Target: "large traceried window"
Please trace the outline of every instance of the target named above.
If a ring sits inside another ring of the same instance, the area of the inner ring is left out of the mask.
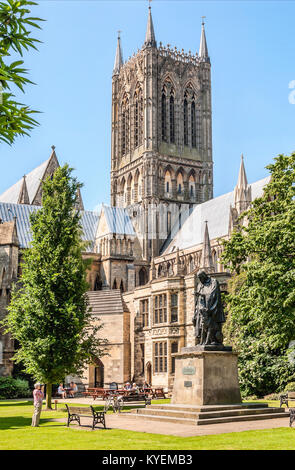
[[[140,314],[142,321],[142,326],[144,327],[148,327],[149,325],[149,311],[148,313],[149,300],[147,299],[142,299],[144,300],[140,300]]]
[[[154,322],[155,324],[162,323],[166,323],[167,321],[167,295],[165,294],[159,294],[154,297]]]
[[[165,341],[161,342],[155,342],[154,345],[154,372],[156,373],[163,372],[167,372],[167,343],[168,342]]]

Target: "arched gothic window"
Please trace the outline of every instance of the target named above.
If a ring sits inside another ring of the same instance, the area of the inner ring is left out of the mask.
[[[143,99],[142,92],[141,88],[137,88],[137,89],[134,96],[134,146],[137,147],[143,143],[143,138],[142,140],[143,134]]]
[[[129,147],[129,101],[127,96],[125,95],[123,99],[122,106],[122,136],[121,143],[122,155],[124,155],[128,153]]]
[[[172,189],[172,187],[171,174],[169,170],[168,169],[165,173],[165,193],[171,193]]]
[[[170,96],[169,108],[170,126],[170,143],[175,143],[175,116],[174,95],[174,91],[172,88]]]
[[[188,106],[187,93],[184,94],[183,110],[184,128],[184,145],[188,145]]]
[[[179,172],[177,176],[177,192],[178,194],[182,194],[184,189],[183,176],[181,172]]]
[[[194,98],[193,96],[193,100],[191,104],[191,134],[192,140],[191,138],[193,148],[196,148],[197,144],[196,146],[196,107]]]
[[[165,84],[162,89],[161,106],[161,123],[162,131],[161,133],[162,137],[162,141],[166,142],[167,138],[167,124],[166,105],[166,89]]]
[[[146,284],[148,280],[147,277],[147,273],[145,269],[146,268],[141,268],[139,272],[139,286],[142,286]]]
[[[191,174],[189,178],[189,194],[190,198],[193,198],[195,195],[195,179],[193,174]]]

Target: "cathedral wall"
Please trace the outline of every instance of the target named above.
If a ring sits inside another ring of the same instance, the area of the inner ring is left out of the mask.
[[[12,281],[16,279],[18,267],[18,247],[11,245],[0,245],[0,321],[4,318],[7,312],[6,309],[10,301],[10,294],[12,286]],[[4,334],[3,328],[0,326],[0,375],[11,375],[13,368],[13,362],[10,360],[14,353],[14,342],[9,334]]]
[[[131,348],[130,341],[130,316],[129,312],[123,312],[125,313],[104,315],[100,316],[100,323],[102,327],[98,333],[100,338],[107,338],[108,344],[105,350],[107,354],[101,357],[99,363],[103,363],[104,373],[104,386],[107,387],[112,382],[116,382],[122,386],[127,380],[130,380],[130,352]],[[95,366],[98,364],[94,364],[86,367],[84,372],[82,381],[86,385],[94,388],[95,374]]]

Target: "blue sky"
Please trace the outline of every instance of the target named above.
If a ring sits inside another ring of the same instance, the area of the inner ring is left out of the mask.
[[[75,170],[76,177],[85,184],[82,192],[85,208],[92,211],[100,202],[110,203],[110,157],[111,81],[116,45],[117,29],[121,30],[124,61],[144,43],[148,7],[147,0],[119,1],[87,0],[41,1],[34,9],[34,15],[47,19],[37,37],[43,41],[38,52],[30,52],[25,58],[26,65],[30,70],[30,77],[37,85],[27,87],[25,96],[18,96],[19,100],[42,112],[39,117],[40,126],[32,132],[31,137],[21,138],[11,147],[0,143],[1,172],[0,177],[0,193],[49,157],[52,143],[56,146],[56,153],[61,164],[68,162]],[[289,102],[289,83],[295,79],[294,30],[295,1],[188,1],[154,0],[151,5],[157,41],[195,52],[199,47],[201,27],[201,16],[206,15],[206,35],[212,66],[214,196],[231,191],[236,183],[241,154],[243,152],[249,183],[267,176],[266,165],[279,153],[289,153],[295,150],[295,105]]]

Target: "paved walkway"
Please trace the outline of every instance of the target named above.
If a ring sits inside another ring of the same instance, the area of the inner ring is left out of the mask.
[[[149,421],[145,419],[125,417],[120,414],[111,413],[106,415],[106,425],[108,429],[117,429],[158,434],[186,437],[210,435],[225,433],[239,432],[253,430],[270,429],[289,426],[289,417],[282,418],[236,422],[234,423],[228,423],[205,425],[192,425],[178,424],[174,426],[167,422],[163,421]],[[58,400],[59,403],[79,403],[101,405],[105,403],[101,400],[94,400],[90,398],[76,398],[68,400]],[[91,419],[85,418],[81,418],[81,429],[87,429],[91,424]],[[80,428],[73,423],[69,426]],[[98,426],[95,430],[102,431]],[[61,419],[60,421],[67,421]]]
[[[120,416],[120,414],[106,414],[106,423],[107,429],[116,429],[164,435],[172,435],[182,437],[187,437],[211,435],[230,433],[254,430],[271,429],[289,426],[289,417],[255,421],[247,421],[232,423],[205,425],[201,425],[197,426],[191,425],[178,424],[172,428],[171,423],[156,421],[156,427],[154,421],[141,420],[138,418],[133,419]],[[70,427],[91,430],[92,420],[87,418],[81,418],[81,426],[71,423]],[[66,419],[57,419],[53,421],[64,422],[66,425]],[[100,427],[96,427],[95,431],[104,431]]]

